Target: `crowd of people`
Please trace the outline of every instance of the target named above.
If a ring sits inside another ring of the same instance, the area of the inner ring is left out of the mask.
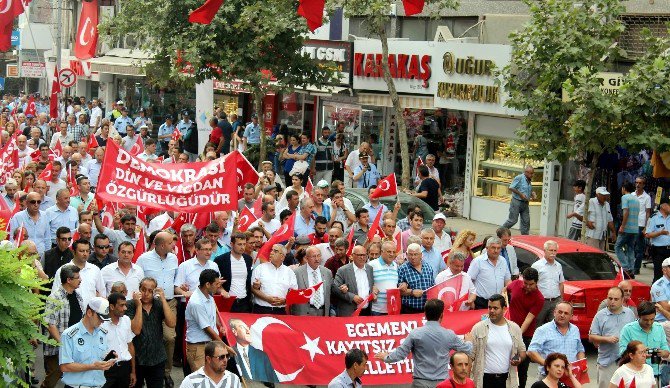
[[[9,222],[9,243],[27,247],[24,254],[35,254],[34,267],[50,288],[45,325],[46,334],[60,345],[42,344],[46,376],[40,387],[54,387],[60,380],[70,387],[173,387],[172,368],[182,366],[188,373],[181,387],[217,386],[238,387],[245,380],[278,381],[273,371],[255,369],[248,364],[245,348],[232,349],[221,335],[225,331],[212,296],[233,297],[232,313],[318,316],[387,315],[387,289],[400,289],[402,314],[424,313],[427,321],[392,352],[369,355],[354,349],[345,356],[345,371],[333,381],[332,386],[358,386],[369,357],[393,364],[413,354],[414,385],[421,387],[526,387],[530,361],[539,365],[541,380],[532,387],[556,387],[564,374],[579,388],[569,364],[585,356],[578,328],[570,323],[573,306],[562,301],[565,278],[557,257],[558,243],[546,241],[544,257],[521,272],[508,228],[500,227],[477,254],[473,250],[477,233],[462,229],[453,241],[446,229],[448,219],[439,211],[428,221],[420,206],[407,208],[406,217],[399,218],[400,203],[389,209],[376,197],[355,209],[344,190],[353,186],[373,192],[380,177],[370,143],[363,142],[349,153],[343,142],[343,126],[321,129],[322,136],[312,142],[309,134],[277,133],[275,158],[252,161],[261,166],[258,183],[243,186],[236,211],[216,211],[210,224],[198,226],[188,222],[173,228],[178,213],[162,211],[147,214],[131,203],[99,208],[95,195],[107,141],[113,141],[128,150],[141,140],[144,151],[136,157],[148,162],[179,163],[213,160],[236,149],[257,157],[261,129],[254,115],[248,125],[218,109],[211,121],[210,142],[198,148],[197,129],[186,109],[179,118],[169,114],[154,132],[154,124],[142,108],[133,117],[120,100],[104,115],[98,100],[70,99],[59,117],[50,118],[39,100],[35,115],[25,115],[29,98],[5,96],[0,120],[3,145],[15,138],[20,164],[3,186],[4,202],[14,211]],[[629,280],[611,288],[592,324],[588,339],[598,346],[597,382],[600,387],[629,387],[634,377],[638,388],[652,386],[655,375],[670,376],[670,371],[644,362],[648,351],[667,359],[670,350],[662,324],[670,315],[670,261],[659,262],[661,274],[652,288],[651,302],[632,305]],[[427,298],[426,290],[456,276],[462,276],[460,310],[485,309],[488,315],[462,338],[442,327],[444,302]],[[434,156],[427,154],[417,173],[416,189],[406,191],[438,210],[441,187]],[[653,244],[667,249],[669,204],[664,200],[652,228],[645,229]],[[295,236],[271,247],[267,261],[257,253],[295,212]],[[308,303],[286,307],[288,289],[304,289],[321,284]],[[259,218],[244,231],[239,230],[239,214],[245,207],[252,210],[258,199],[261,203]],[[596,231],[607,227],[609,211],[593,206],[587,221]],[[621,234],[632,233],[638,210],[631,199]],[[249,329],[242,321],[226,323],[242,344]],[[634,258],[627,258],[623,265],[633,273]],[[622,192],[628,196],[636,190],[625,184]],[[147,249],[136,258],[138,243]],[[617,246],[631,243],[626,235]],[[309,180],[316,183],[310,191],[306,189]],[[602,206],[601,189],[595,199]],[[576,206],[574,218],[583,220]],[[58,144],[63,152],[54,156]],[[630,246],[621,253],[630,256]]]

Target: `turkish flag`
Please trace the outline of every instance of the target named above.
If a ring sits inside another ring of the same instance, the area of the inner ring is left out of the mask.
[[[261,248],[258,252],[257,257],[265,260],[269,259],[269,255],[273,245],[283,242],[294,236],[294,226],[296,214],[298,212],[294,212],[293,214],[286,219],[284,223]]]
[[[375,295],[374,293],[370,293],[360,304],[358,304],[357,308],[352,314],[353,317],[358,317],[360,314],[365,305],[369,303],[373,300]]]
[[[241,211],[238,216],[238,228],[237,226],[238,231],[243,232],[247,230],[251,224],[257,220],[257,218],[245,205]]]
[[[180,229],[184,224],[189,223],[188,218],[187,219],[188,215],[187,213],[179,213],[179,215],[175,218],[170,227],[178,233],[180,233]]]
[[[203,229],[205,228],[212,222],[213,218],[213,214],[210,212],[202,212],[195,214],[195,215],[192,221],[193,225],[198,229]]]
[[[98,0],[91,0],[89,1],[83,1],[78,27],[77,34],[75,38],[75,42],[74,53],[77,58],[83,60],[95,57],[98,38],[98,32],[97,28],[98,24]]]
[[[24,113],[26,116],[29,115],[35,116],[36,114],[36,109],[35,100],[33,95],[30,95],[29,99],[28,100],[26,110]]]
[[[405,10],[405,14],[406,16],[410,16],[421,13],[423,11],[424,5],[424,0],[403,0],[403,5]]]
[[[14,240],[17,247],[20,247],[25,238],[24,228],[24,224],[22,223],[21,223],[18,234]]]
[[[178,237],[175,245],[174,252],[177,257],[178,261],[178,264],[184,263],[185,259],[183,242],[181,238],[180,234],[178,234]]]
[[[259,176],[255,169],[243,154],[236,150],[229,155],[231,155],[236,158],[237,175],[238,195],[238,199],[242,197],[241,195],[245,184],[250,183],[254,185],[258,184]]]
[[[224,298],[223,295],[217,294],[216,295],[212,295],[216,305],[218,312],[229,312],[231,309],[236,299],[236,296],[231,296],[228,298]]]
[[[308,180],[305,186],[305,192],[311,197],[312,197],[313,189],[313,184],[311,178],[312,177],[308,177]]]
[[[99,144],[97,139],[95,135],[95,133],[91,133],[89,137],[88,144],[89,152],[92,153],[94,152],[95,148],[99,147]]]
[[[72,165],[68,166],[67,179],[70,184],[70,196],[77,196],[81,193],[76,182],[76,178],[72,173],[71,166]]]
[[[172,134],[171,139],[177,142],[180,140],[181,136],[181,132],[177,129],[175,128]]]
[[[300,3],[298,7],[297,14],[304,17],[306,19],[309,30],[313,32],[315,30],[323,25],[323,16],[325,4],[325,0],[299,0]]]
[[[11,36],[14,24],[14,19],[24,12],[24,3],[27,7],[31,0],[22,1],[20,0],[0,0],[0,51],[8,51],[11,47]]]
[[[426,290],[427,299],[439,299],[443,301],[445,306],[444,309],[445,313],[450,312],[459,311],[461,304],[467,300],[468,295],[467,293],[462,297],[460,297],[463,279],[462,274],[458,274]]]
[[[372,239],[376,235],[384,239],[385,235],[380,226],[380,222],[382,215],[382,210],[378,211],[376,216],[371,225],[367,234],[367,240],[372,241]]]
[[[260,218],[262,215],[263,196],[262,192],[255,201],[253,205],[253,207],[252,211],[254,215],[256,218]]]
[[[54,77],[52,83],[50,101],[50,118],[59,118],[58,109],[58,95],[61,91],[61,87],[59,81],[58,68],[57,65],[54,69]]]
[[[11,45],[11,36],[13,29],[13,18],[11,21],[0,28],[0,51],[5,52],[10,50],[12,46]],[[0,4],[9,2],[11,0],[1,0]]]
[[[39,149],[38,149],[34,151],[29,155],[33,161],[38,161],[39,158],[41,153],[40,153]]]
[[[136,141],[128,152],[131,156],[136,156],[144,152],[144,144],[142,139],[141,136],[137,136]]]
[[[387,309],[388,315],[399,315],[401,310],[401,298],[400,291],[398,288],[386,289],[387,305]]]
[[[138,236],[138,240],[136,245],[135,248],[134,255],[132,259],[132,263],[136,263],[138,259],[146,250],[146,241],[145,237],[144,228],[141,228]]]
[[[420,156],[417,159],[415,173],[418,177],[419,173],[419,167],[423,165],[424,165],[424,163]]]
[[[397,195],[398,191],[397,182],[395,173],[393,173],[379,181],[375,190],[370,194],[370,198],[377,198]]]
[[[200,7],[191,12],[188,19],[190,23],[210,24],[223,3],[223,0],[206,0],[204,4]]]
[[[588,367],[587,358],[582,358],[571,363],[570,365],[572,373],[581,384],[585,384],[590,383],[590,379],[587,371]],[[573,387],[570,379],[567,373],[565,373],[560,380],[562,382],[569,387]],[[634,378],[628,388],[635,388],[636,386]],[[621,382],[618,384],[621,385]]]
[[[354,228],[353,225],[350,229],[349,234],[348,232],[347,240],[349,244],[349,247],[346,254],[348,258],[349,257],[350,257],[352,253],[354,245],[354,239],[353,241],[354,232]]]
[[[57,139],[56,143],[53,149],[50,149],[52,154],[59,158],[62,156],[62,151],[63,149],[62,144],[60,139],[61,138]]]
[[[52,163],[49,163],[38,177],[38,179],[41,179],[47,182],[49,182],[52,178],[53,172],[53,168]]]
[[[311,287],[304,289],[289,289],[286,296],[286,308],[288,309],[291,305],[300,304],[304,304],[309,303],[310,299],[314,293],[322,286],[323,282],[321,282]]]

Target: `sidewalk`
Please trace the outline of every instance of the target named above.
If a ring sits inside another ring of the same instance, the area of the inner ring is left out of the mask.
[[[477,233],[476,241],[479,242],[483,240],[487,236],[494,236],[500,225],[497,225],[483,222],[471,220],[461,217],[452,217],[447,219],[446,228],[458,232],[464,229],[471,229]],[[519,229],[512,229],[512,235],[519,235]],[[538,234],[538,229],[531,229],[529,234]]]

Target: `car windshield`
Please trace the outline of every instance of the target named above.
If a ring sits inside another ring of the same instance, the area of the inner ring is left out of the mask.
[[[607,254],[600,253],[574,252],[569,253],[562,253],[557,255],[557,260],[561,263],[565,279],[569,281],[582,280],[613,280],[616,275],[616,269],[612,261]]]

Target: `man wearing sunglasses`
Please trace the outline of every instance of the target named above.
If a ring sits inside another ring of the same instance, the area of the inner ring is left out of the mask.
[[[108,237],[104,234],[99,234],[94,237],[93,252],[89,258],[88,257],[88,262],[97,266],[102,270],[105,267],[110,264],[118,261],[118,258],[112,254],[110,242]]]
[[[69,228],[65,227],[61,227],[56,230],[56,237],[57,243],[55,247],[45,252],[44,257],[44,272],[51,278],[53,278],[57,272],[62,266],[71,262],[74,256],[73,251],[69,249],[72,241],[72,234]]]
[[[205,359],[204,366],[184,378],[180,388],[215,387],[239,388],[243,387],[238,376],[226,370],[227,364],[231,356],[228,352],[225,344],[221,341],[210,341],[204,346]]]
[[[26,209],[15,214],[10,221],[10,235],[13,235],[14,230],[22,226],[26,229],[30,238],[35,242],[38,252],[41,257],[51,245],[49,224],[46,216],[44,212],[40,211],[40,206],[42,201],[40,193],[32,192],[26,195]],[[54,273],[58,267],[53,269]],[[53,276],[52,272],[49,276]]]

